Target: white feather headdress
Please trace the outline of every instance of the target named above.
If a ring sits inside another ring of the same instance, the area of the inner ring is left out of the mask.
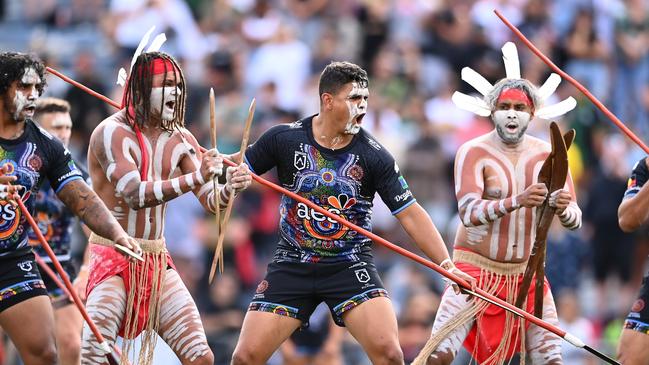
[[[540,88],[538,88],[538,95],[542,103],[536,111],[534,116],[544,119],[551,119],[565,114],[576,107],[576,101],[573,97],[569,97],[558,103],[547,105],[542,104],[555,92],[561,81],[561,77],[557,73],[552,73]],[[452,96],[452,101],[460,108],[474,113],[478,115],[486,117],[491,114],[491,108],[483,98],[472,96],[456,91]],[[519,56],[515,44],[511,42],[507,42],[502,48],[503,59],[506,73],[506,78],[511,79],[521,79]],[[464,67],[461,72],[461,78],[479,92],[483,97],[487,95],[493,90],[494,86],[480,74],[474,70],[468,67]]]
[[[132,59],[129,71],[129,74],[138,57],[143,52],[144,48],[149,41],[150,37],[154,30],[156,26],[152,26],[144,35],[137,47]],[[146,51],[147,52],[154,52],[158,51],[166,40],[166,37],[165,33],[159,33],[153,40]],[[128,77],[128,74],[124,68],[120,68],[116,84],[124,86]]]

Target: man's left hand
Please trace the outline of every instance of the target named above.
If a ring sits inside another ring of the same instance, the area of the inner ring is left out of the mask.
[[[562,189],[558,189],[550,194],[548,204],[551,207],[556,208],[556,214],[561,215],[571,202],[572,196],[568,190]]]
[[[252,181],[252,176],[248,167],[247,164],[243,163],[238,166],[234,167],[228,167],[226,171],[226,186],[227,184],[229,189],[231,192],[233,188],[236,194],[249,187]]]

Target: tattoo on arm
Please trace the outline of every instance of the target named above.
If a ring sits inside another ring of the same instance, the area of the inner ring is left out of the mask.
[[[92,231],[99,235],[108,239],[113,240],[124,234],[124,230],[96,194],[83,180],[77,179],[66,184],[57,194],[61,201],[81,219],[88,227]]]

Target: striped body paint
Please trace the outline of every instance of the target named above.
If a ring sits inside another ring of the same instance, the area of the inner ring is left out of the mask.
[[[537,178],[541,167],[550,150],[550,144],[527,134],[518,146],[512,147],[502,143],[494,131],[466,143],[458,151],[455,163],[455,185],[459,214],[462,224],[458,229],[455,242],[456,247],[464,247],[492,260],[502,262],[523,262],[528,259],[535,236],[536,209],[520,207],[516,197],[528,187],[538,182]],[[560,221],[569,229],[574,229],[581,225],[581,212],[577,206],[572,179],[569,174],[565,187],[572,195],[572,202],[560,217]]]
[[[207,184],[199,170],[200,166],[200,152],[198,143],[191,133],[182,127],[171,134],[160,130],[143,130],[145,146],[150,157],[146,181],[140,180],[141,162],[141,154],[135,134],[132,129],[126,122],[125,114],[122,110],[102,122],[92,134],[88,157],[89,169],[94,189],[129,235],[137,238],[150,239],[159,239],[163,234],[166,202],[192,190],[206,210],[214,212],[213,199],[213,184]],[[228,197],[222,190],[222,205],[227,204]]]
[[[194,302],[178,274],[173,270],[167,270],[163,284],[162,305],[160,313],[160,327],[159,334],[183,363],[195,362],[198,358],[207,354],[209,349],[198,311]],[[110,343],[114,343],[120,325],[126,309],[126,295],[123,280],[119,277],[115,276],[98,285],[93,291],[87,302],[87,310],[105,338]],[[82,333],[83,343],[81,357],[81,365],[106,364],[105,352],[101,349],[86,323]]]
[[[479,286],[486,290],[491,288],[484,287],[494,275],[502,275],[499,280],[504,280],[508,301],[513,302],[518,290],[518,283],[531,252],[531,248],[535,238],[536,208],[521,207],[517,197],[530,186],[538,182],[538,174],[551,149],[550,143],[525,134],[517,146],[505,145],[495,130],[461,145],[456,155],[454,177],[459,214],[462,224],[458,229],[454,247],[468,250],[499,265],[519,265],[523,269],[515,272],[494,274],[489,267],[478,265],[482,270],[476,277]],[[431,339],[441,338],[428,360],[428,364],[450,364],[465,340],[484,308],[464,295],[458,295],[452,290],[445,290],[433,327]],[[534,364],[561,364],[561,338],[531,324],[522,334],[512,333],[506,336],[519,336]],[[574,229],[581,225],[581,213],[576,203],[572,179],[569,173],[564,189],[570,192],[573,200],[558,220],[567,228]],[[543,301],[543,319],[558,326],[557,313],[551,293],[548,289]],[[508,359],[495,353],[486,363],[493,364],[507,363]],[[505,327],[511,327],[513,323],[511,318],[505,320]]]
[[[215,212],[213,200],[214,188],[212,181],[206,181],[200,169],[202,156],[199,145],[193,135],[186,129],[179,128],[170,133],[158,128],[142,128],[144,143],[148,156],[147,176],[143,182],[139,172],[143,171],[141,151],[135,133],[127,122],[124,109],[103,121],[92,134],[88,154],[89,169],[94,189],[127,233],[132,237],[148,240],[162,239],[164,229],[164,221],[167,201],[191,191],[207,211]],[[208,346],[198,312],[190,294],[175,271],[168,268],[159,294],[150,294],[152,303],[158,297],[161,304],[158,311],[149,312],[149,318],[157,318],[158,324],[150,327],[158,329],[158,333],[170,346],[184,364],[213,364],[213,356]],[[122,277],[116,274],[93,287],[88,296],[88,311],[106,339],[113,343],[125,318],[125,309],[128,302]],[[96,346],[92,335],[84,330],[82,349],[82,364],[104,364],[105,358],[101,349]],[[221,194],[221,210],[228,203],[229,189],[219,186],[217,193]],[[151,281],[141,281],[149,290],[152,286]],[[138,363],[145,364],[151,360],[140,358]],[[101,264],[113,267],[109,261]]]

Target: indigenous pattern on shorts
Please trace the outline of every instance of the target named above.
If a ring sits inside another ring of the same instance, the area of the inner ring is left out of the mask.
[[[69,152],[60,142],[30,120],[26,120],[23,134],[17,139],[9,140],[0,138],[0,166],[7,164],[11,167],[8,175],[17,176],[15,184],[25,187],[20,193],[22,201],[33,215],[35,201],[34,197],[42,183],[45,179],[49,180],[52,187],[56,193],[67,183],[76,179],[82,179],[82,174],[77,168]],[[17,251],[26,252],[29,248],[27,233],[30,228],[26,219],[18,207],[14,208],[11,204],[3,201],[0,204],[0,256],[4,256]]]
[[[394,215],[416,201],[390,153],[362,128],[347,146],[338,150],[327,149],[319,145],[312,136],[312,116],[290,124],[275,126],[262,135],[246,152],[246,161],[255,173],[262,174],[276,166],[281,186],[311,201],[326,210],[366,229],[371,230],[372,199],[377,191]],[[361,255],[370,255],[370,239],[351,230],[332,219],[289,197],[283,195],[280,208],[280,233],[283,239],[278,246],[275,259],[305,262],[331,262],[358,261]]]
[[[298,310],[297,308],[282,305],[273,303],[257,301],[252,301],[249,306],[248,311],[260,311],[272,313],[292,318],[297,318]]]
[[[6,288],[0,289],[0,302],[8,299],[18,294],[36,289],[46,289],[44,284],[41,279],[35,279],[18,283]]]
[[[60,262],[70,261],[70,247],[72,234],[72,230],[75,216],[63,203],[56,195],[54,190],[50,187],[48,182],[44,182],[43,187],[36,195],[34,206],[35,212],[34,217],[41,232],[54,252]],[[51,262],[50,258],[40,244],[34,231],[30,230],[28,234],[29,242],[34,248],[35,252],[42,257],[45,262]],[[88,175],[83,167],[77,166],[84,178],[88,183]]]
[[[385,289],[379,288],[381,289],[372,289],[365,292],[357,295],[342,303],[336,306],[333,310],[338,317],[342,317],[342,314],[349,310],[350,310],[366,301],[370,299],[381,297],[390,297]]]

